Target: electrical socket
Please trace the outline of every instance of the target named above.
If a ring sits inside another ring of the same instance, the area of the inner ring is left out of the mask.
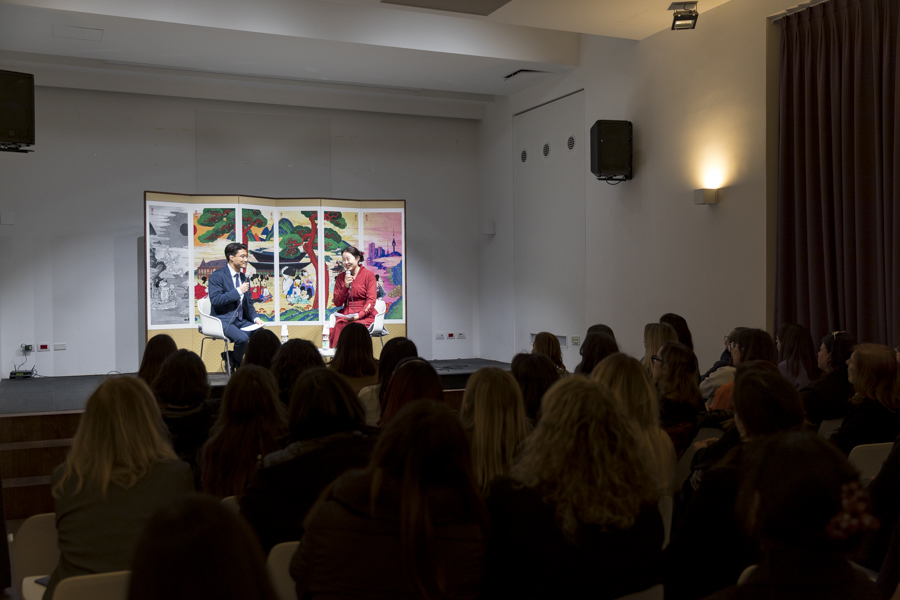
[[[38,346],[38,352],[44,352],[49,351],[49,344],[47,343],[39,343]]]
[[[580,343],[580,337],[578,336],[572,336],[571,338],[573,347],[574,346],[578,346]]]
[[[33,345],[29,344],[21,344],[21,349],[23,353],[24,355],[33,351]]]
[[[66,344],[64,343],[54,343],[53,348],[56,351],[62,351],[66,350]]]
[[[466,333],[464,332],[460,332],[456,334],[457,339],[466,339]]]
[[[436,332],[435,335],[435,339],[438,340],[443,340],[446,338],[446,334],[443,332]]]
[[[447,339],[455,339],[456,336],[455,333],[451,332],[447,334]]]

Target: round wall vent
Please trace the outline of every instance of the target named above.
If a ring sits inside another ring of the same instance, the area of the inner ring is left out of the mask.
[[[527,151],[523,149],[521,153],[521,160],[523,163],[526,162],[527,158]]]
[[[543,153],[544,157],[547,157],[550,153],[550,147],[549,143],[545,143],[543,147]]]
[[[570,151],[574,149],[575,145],[575,137],[571,135],[568,138],[567,142],[567,146]]]

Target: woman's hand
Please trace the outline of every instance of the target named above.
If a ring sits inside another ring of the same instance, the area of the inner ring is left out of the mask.
[[[345,277],[344,281],[347,288],[350,288],[354,280],[354,276],[349,273],[351,272],[347,271],[345,273]]]

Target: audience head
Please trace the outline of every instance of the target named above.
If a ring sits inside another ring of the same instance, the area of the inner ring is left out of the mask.
[[[733,361],[733,357],[731,354],[731,352],[738,340],[741,334],[749,328],[743,327],[735,327],[731,332],[726,338],[725,343],[727,349],[729,353],[730,361],[730,365],[735,366]]]
[[[443,389],[440,378],[434,368],[425,360],[417,357],[402,359],[395,369],[387,385],[379,427],[384,428],[404,406],[418,400],[426,399],[442,402],[444,398]]]
[[[135,548],[128,596],[129,600],[154,600],[167,597],[173,600],[219,600],[225,598],[240,598],[250,600],[277,600],[265,567],[265,560],[258,539],[245,522],[211,497],[198,494],[192,494],[157,511],[149,520]]]
[[[617,395],[631,418],[644,430],[655,428],[659,428],[659,406],[656,389],[649,375],[638,360],[623,353],[615,353],[606,358],[595,367],[591,374],[591,380],[607,386],[611,391]]]
[[[768,332],[758,329],[745,328],[735,334],[732,340],[731,352],[733,365],[737,367],[742,361],[763,360],[777,366],[778,360],[776,346]]]
[[[613,338],[613,340],[616,340],[615,335],[612,329],[608,326],[604,324],[596,324],[589,327],[586,333],[586,337],[592,333],[603,333]],[[583,352],[583,346],[582,349]]]
[[[847,361],[848,367],[848,380],[854,387],[856,394],[852,400],[857,403],[867,399],[877,400],[888,409],[894,411],[900,408],[900,380],[898,380],[898,367],[892,350],[886,346],[868,343],[857,345]]]
[[[651,358],[659,349],[662,345],[669,341],[677,341],[678,337],[677,333],[673,327],[666,323],[649,323],[645,326],[644,333],[644,342],[645,354],[641,362],[648,370],[651,370],[652,364]]]
[[[619,351],[615,338],[603,333],[589,333],[584,340],[582,347],[582,360],[576,368],[574,372],[589,376],[597,364],[610,355]]]
[[[270,368],[274,357],[281,347],[281,342],[277,335],[271,330],[263,328],[250,336],[241,366],[252,365],[257,365],[266,369]]]
[[[289,406],[290,400],[291,388],[302,373],[309,369],[326,366],[317,348],[310,341],[301,339],[291,339],[280,347],[273,359],[270,369],[277,382],[280,399],[285,406]]]
[[[532,424],[536,423],[539,418],[541,409],[541,401],[544,394],[551,386],[559,380],[560,374],[551,360],[545,354],[537,354],[519,353],[512,359],[511,372],[519,386],[523,396],[524,407],[527,415]]]
[[[506,475],[521,443],[531,431],[524,409],[522,395],[517,383],[511,374],[499,368],[489,367],[480,369],[469,378],[466,386],[460,411],[460,419],[470,439],[475,479],[482,493],[487,493],[491,480],[500,475]]]
[[[540,332],[535,337],[532,349],[532,353],[538,354],[543,354],[549,357],[556,367],[561,370],[565,370],[562,358],[562,354],[559,339],[551,333],[547,332]]]
[[[150,386],[152,385],[155,378],[158,374],[164,361],[178,349],[172,337],[166,334],[158,334],[148,340],[137,376]]]
[[[675,401],[687,401],[696,406],[700,405],[701,395],[698,384],[698,361],[693,351],[685,345],[675,341],[669,341],[664,343],[653,363],[653,375],[656,380],[660,396]]]
[[[374,357],[371,337],[366,326],[352,321],[343,328],[337,342],[334,357],[329,366],[333,370],[347,377],[364,377],[373,375],[377,372],[378,366]]]
[[[379,403],[383,408],[384,404],[383,401],[385,391],[389,380],[398,363],[403,359],[417,357],[418,355],[417,347],[413,341],[405,337],[396,337],[387,341],[382,349],[378,363]]]
[[[742,361],[740,366],[736,369],[733,397],[736,424],[743,438],[750,439],[782,431],[797,430],[802,429],[805,417],[804,408],[797,388],[781,374],[777,367],[766,361]]]
[[[305,371],[292,388],[288,419],[291,441],[322,437],[344,431],[362,430],[365,425],[365,413],[356,395],[345,378],[333,371],[323,368],[316,368]]]
[[[87,483],[97,487],[105,495],[111,484],[128,489],[147,474],[158,462],[177,459],[168,439],[168,435],[153,394],[143,381],[134,377],[120,376],[104,380],[89,398],[65,462],[63,475],[52,491],[55,497],[59,497],[69,480],[73,478],[76,484],[75,493],[79,493]]]
[[[797,324],[785,324],[779,327],[776,337],[776,346],[778,350],[780,360],[786,361],[790,373],[795,377],[799,376],[801,368],[805,370],[808,377],[813,380],[817,379],[820,371],[817,365],[816,353],[811,334],[804,326]]]
[[[184,407],[194,407],[200,405],[208,398],[210,389],[205,365],[198,355],[186,349],[179,349],[166,359],[153,383],[153,388],[160,406],[164,408],[169,405]]]
[[[693,345],[692,336],[686,321],[683,317],[674,313],[666,313],[660,317],[659,322],[671,325],[675,330],[677,334],[677,340],[689,348],[693,350]]]
[[[848,332],[838,331],[829,334],[823,337],[821,343],[817,356],[817,365],[819,369],[826,373],[830,373],[847,368],[846,362],[850,357],[856,344],[855,338]]]

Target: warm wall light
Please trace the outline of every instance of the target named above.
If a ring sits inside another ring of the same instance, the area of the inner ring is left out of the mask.
[[[719,201],[719,189],[709,189],[705,188],[703,189],[694,190],[694,203],[698,205],[704,205],[717,204]]]
[[[675,2],[670,5],[669,10],[674,11],[673,21],[671,30],[676,30],[695,29],[699,14],[697,8],[697,2]]]

